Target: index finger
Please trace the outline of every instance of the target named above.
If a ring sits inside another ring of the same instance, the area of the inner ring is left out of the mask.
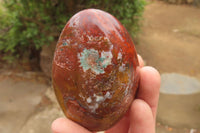
[[[151,108],[154,118],[156,117],[157,108],[159,96],[160,82],[160,75],[158,71],[155,68],[147,66],[146,67],[142,67],[140,70],[140,79],[139,88],[137,94],[137,99],[141,99],[145,101]]]

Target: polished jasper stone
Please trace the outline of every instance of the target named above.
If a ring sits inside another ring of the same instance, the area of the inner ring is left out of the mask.
[[[91,131],[98,131],[105,130],[109,128],[122,118],[129,108],[135,96],[139,78],[138,69],[139,69],[138,64],[137,54],[130,36],[126,30],[116,18],[109,14],[103,11],[94,9],[87,9],[75,14],[67,23],[62,32],[58,41],[54,55],[52,73],[53,85],[58,101],[66,116],[70,119],[78,123]]]

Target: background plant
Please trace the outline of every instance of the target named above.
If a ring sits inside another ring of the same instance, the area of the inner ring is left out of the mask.
[[[96,8],[104,10],[112,14],[120,20],[125,26],[129,31],[134,38],[136,36],[140,26],[140,22],[144,8],[145,2],[144,0],[103,0],[99,1],[93,0],[3,0],[2,5],[4,7],[0,7],[0,49],[1,53],[7,53],[7,55],[13,56],[18,58],[22,58],[25,56],[29,58],[37,57],[39,60],[39,53],[43,45],[48,45],[57,40],[62,29],[70,17],[77,12],[83,9],[88,8]]]

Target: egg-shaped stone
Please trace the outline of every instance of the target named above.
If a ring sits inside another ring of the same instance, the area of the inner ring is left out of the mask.
[[[122,118],[129,108],[134,98],[138,86],[139,76],[139,69],[137,55],[134,45],[130,36],[127,31],[117,19],[108,13],[97,9],[86,9],[75,14],[67,23],[62,32],[58,41],[54,55],[52,73],[53,86],[59,103],[63,111],[67,117],[72,120],[91,131],[101,131],[109,128]]]

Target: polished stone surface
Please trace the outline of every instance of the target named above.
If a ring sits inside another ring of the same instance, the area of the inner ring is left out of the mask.
[[[100,10],[92,9],[87,9],[75,14],[66,25],[61,34],[57,44],[54,56],[52,73],[53,85],[59,102],[66,116],[74,121],[75,121],[88,129],[94,131],[101,131],[109,128],[117,122],[127,111],[135,96],[136,90],[138,85],[139,77],[138,71],[139,71],[137,55],[134,45],[130,36],[126,30],[116,18],[109,14]]]

